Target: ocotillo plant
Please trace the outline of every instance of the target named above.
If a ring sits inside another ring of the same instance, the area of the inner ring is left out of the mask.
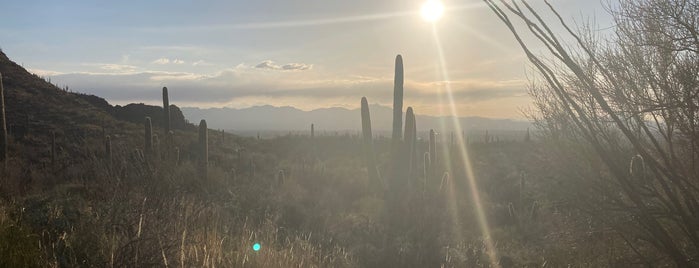
[[[153,151],[152,129],[151,118],[149,117],[145,117],[144,124],[145,133],[144,136],[144,151],[146,160],[152,160],[149,158],[151,158]]]
[[[162,92],[163,101],[164,117],[163,122],[164,120],[164,130],[167,134],[170,130],[170,113],[169,100],[169,96],[167,87],[163,87]]]
[[[199,125],[199,145],[198,143],[199,151],[199,168],[200,176],[203,180],[207,178],[208,170],[208,130],[206,120],[202,119]]]
[[[410,177],[415,177],[416,173],[417,154],[416,141],[416,123],[414,113],[412,107],[408,107],[406,111],[405,127],[404,134],[404,150],[405,160],[407,163],[407,170]]]
[[[0,119],[0,124],[2,129],[0,129],[0,161],[6,164],[7,156],[8,138],[7,134],[6,121],[5,110],[4,91],[2,79],[2,74],[0,74],[0,114],[1,112]]]
[[[388,184],[398,184],[398,181],[405,173],[400,171],[405,170],[401,165],[402,152],[401,154],[402,125],[403,90],[404,79],[403,64],[402,56],[397,54],[395,61],[394,91],[393,108],[393,124],[391,148],[391,161],[392,171],[391,178],[392,182]]]
[[[367,164],[368,173],[369,177],[372,182],[381,182],[381,179],[379,175],[376,162],[376,158],[374,153],[373,140],[369,107],[366,97],[362,97],[361,102],[361,116],[362,128],[364,153]],[[383,186],[383,183],[380,184]]]

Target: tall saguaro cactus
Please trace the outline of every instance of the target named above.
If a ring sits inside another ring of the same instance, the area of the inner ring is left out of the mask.
[[[311,138],[314,138],[314,124],[311,124],[311,135],[310,133]]]
[[[4,91],[2,79],[2,74],[0,74],[0,113],[1,111],[0,118],[0,127],[2,128],[0,131],[0,161],[6,164],[7,156],[8,138],[7,134],[6,121],[5,110]]]
[[[153,142],[152,125],[151,118],[149,117],[145,117],[144,126],[145,131],[144,138],[144,151],[146,159],[148,159],[152,157],[153,151]]]
[[[402,139],[402,118],[403,96],[403,84],[404,77],[402,56],[397,54],[395,61],[394,91],[393,108],[393,124],[391,148],[391,167],[392,167],[389,185],[395,186],[399,186],[399,180],[406,174],[403,167],[401,166],[403,155],[401,151]]]
[[[403,92],[404,77],[402,56],[397,54],[395,61],[394,88],[393,111],[393,127],[392,138],[395,143],[403,137],[401,137],[402,123]]]
[[[163,87],[162,92],[163,101],[164,117],[164,123],[165,133],[169,133],[170,129],[170,115],[169,98],[168,91],[167,87]]]
[[[361,102],[361,119],[362,125],[363,143],[365,158],[367,165],[368,173],[369,177],[372,182],[381,182],[381,178],[379,176],[374,152],[372,131],[371,128],[371,124],[370,113],[368,103],[366,97],[362,97]]]
[[[199,127],[199,167],[200,175],[203,179],[207,179],[208,169],[208,130],[206,121],[203,118],[200,122]]]

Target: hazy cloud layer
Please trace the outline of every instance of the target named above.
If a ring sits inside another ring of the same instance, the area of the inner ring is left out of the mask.
[[[160,88],[167,85],[171,92],[172,101],[183,106],[216,107],[224,106],[241,107],[264,104],[293,106],[302,109],[311,109],[336,106],[351,108],[358,106],[360,97],[365,96],[373,102],[389,105],[392,101],[393,78],[389,76],[341,76],[321,73],[317,71],[301,72],[270,72],[266,70],[285,70],[283,65],[276,65],[271,60],[252,66],[242,64],[210,74],[200,74],[185,72],[166,72],[158,71],[99,73],[67,73],[52,75],[52,80],[61,85],[67,85],[76,90],[101,96],[113,103],[144,102],[156,104],[160,102]],[[475,79],[444,82],[426,82],[409,80],[405,81],[405,94],[406,104],[421,108],[426,113],[443,113],[443,105],[447,100],[446,88],[450,89],[451,94],[460,110],[471,109],[478,112],[478,103],[484,104],[496,100],[527,99],[524,89],[525,81],[516,80],[500,81],[492,81]]]
[[[254,66],[256,68],[260,69],[281,70],[287,71],[300,70],[308,70],[312,68],[312,65],[300,63],[289,63],[281,65],[276,64],[272,61],[270,60],[266,60]]]

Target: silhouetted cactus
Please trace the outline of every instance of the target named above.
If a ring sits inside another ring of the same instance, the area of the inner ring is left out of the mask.
[[[531,140],[530,132],[529,128],[527,128],[526,133],[524,138],[524,142],[530,142]]]
[[[29,136],[31,133],[31,117],[29,114],[25,114],[25,129],[24,134],[23,132],[25,138]]]
[[[175,147],[173,152],[175,165],[179,165],[180,161],[180,151],[179,147]]]
[[[282,185],[286,180],[286,178],[284,170],[279,170],[277,176],[277,183],[278,185]]]
[[[314,137],[314,124],[311,124],[311,133],[310,135],[313,140]]]
[[[200,177],[203,179],[207,179],[208,169],[208,130],[206,120],[202,119],[199,125],[199,142],[198,146],[199,166]]]
[[[163,118],[164,123],[165,133],[168,133],[170,130],[170,113],[169,96],[167,87],[163,87],[162,92],[163,104],[164,116],[164,120]]]
[[[364,153],[367,164],[368,174],[371,181],[374,182],[382,182],[377,168],[376,159],[374,152],[373,139],[371,125],[370,113],[368,103],[366,97],[362,97],[361,102],[361,115]]]
[[[153,134],[152,139],[153,152],[153,157],[156,159],[160,159],[160,142],[159,137],[157,134]]]
[[[149,117],[145,117],[144,124],[145,133],[144,136],[144,154],[147,160],[148,160],[152,157],[153,149],[153,143],[152,136],[153,138],[152,129],[151,118]]]
[[[231,181],[235,181],[237,178],[237,173],[235,169],[233,168],[231,168],[229,172],[229,176],[231,180]]]
[[[404,77],[402,56],[397,54],[395,61],[394,86],[393,113],[393,128],[392,137],[393,141],[397,143],[401,139],[402,121],[403,92]]]
[[[391,148],[391,163],[392,171],[390,184],[393,186],[398,186],[400,177],[405,176],[404,167],[401,165],[403,152],[401,153],[402,127],[403,88],[404,81],[403,63],[402,56],[397,54],[395,61],[394,86],[393,111],[393,124]]]
[[[428,146],[431,159],[431,165],[433,169],[436,165],[437,161],[437,153],[436,136],[436,132],[432,129],[430,129],[429,134]]]
[[[56,153],[57,155],[56,148],[56,140],[55,131],[52,131],[51,134],[51,165],[54,166],[56,165]]]
[[[451,177],[449,173],[445,171],[442,177],[440,184],[439,191],[442,193],[446,193],[448,190],[450,186],[451,181]]]
[[[525,182],[526,174],[523,170],[522,172],[520,172],[519,191],[519,197],[520,207],[523,206],[524,201],[525,187]]]
[[[256,173],[256,166],[254,161],[254,157],[252,156],[250,156],[249,163],[249,167],[250,177],[254,177]]]
[[[111,139],[110,135],[106,135],[105,138],[105,156],[108,163],[111,163],[112,161],[112,154]]]
[[[642,182],[646,182],[646,170],[645,163],[643,157],[639,154],[635,155],[631,159],[629,166],[629,173],[631,177]]]
[[[426,182],[430,176],[431,170],[431,156],[429,152],[425,152],[423,156],[423,175]]]
[[[0,129],[0,159],[5,165],[7,162],[7,154],[8,140],[6,122],[5,108],[4,91],[2,78],[2,74],[0,74],[0,113],[1,111],[0,120],[0,127],[3,129]]]
[[[417,169],[416,164],[418,155],[416,145],[417,145],[416,132],[416,125],[415,116],[412,107],[408,107],[406,111],[405,127],[404,134],[404,151],[408,174],[412,177],[416,177]]]

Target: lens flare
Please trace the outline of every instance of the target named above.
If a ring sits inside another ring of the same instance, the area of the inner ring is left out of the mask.
[[[254,251],[259,251],[261,249],[261,245],[259,243],[255,243],[252,247]]]
[[[434,22],[441,18],[444,12],[444,7],[442,3],[440,1],[436,0],[429,0],[423,4],[421,8],[421,15],[423,19],[429,22]]]

